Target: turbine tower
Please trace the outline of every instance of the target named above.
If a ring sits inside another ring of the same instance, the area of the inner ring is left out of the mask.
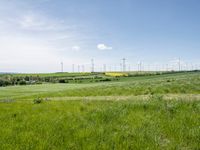
[[[104,64],[103,67],[103,71],[106,72],[106,64]]]
[[[75,66],[76,65],[72,64],[72,71],[74,74],[75,70]]]
[[[85,72],[85,67],[86,66],[82,65],[82,72]]]
[[[94,73],[94,59],[91,59],[91,72]]]
[[[125,58],[121,59],[123,60],[123,72],[127,71],[126,70],[126,59]]]
[[[180,58],[179,56],[178,63],[179,71],[181,71],[181,63]]]
[[[80,71],[80,65],[78,65],[78,74]]]
[[[138,71],[141,72],[142,70],[142,62],[140,60],[138,63]]]
[[[61,62],[61,72],[63,72],[63,62]]]

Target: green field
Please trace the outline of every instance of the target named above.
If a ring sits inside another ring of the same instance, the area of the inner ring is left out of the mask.
[[[142,149],[189,149],[200,150],[200,72],[184,72],[178,73],[147,75],[130,75],[129,77],[113,78],[107,82],[102,81],[100,82],[93,78],[84,82],[83,76],[94,76],[91,74],[82,75],[77,73],[75,76],[79,76],[83,82],[73,83],[46,83],[20,86],[18,85],[14,86],[0,87],[0,149],[17,149],[21,150],[28,149],[53,149],[109,149]],[[41,103],[34,103],[34,100],[41,100]],[[66,77],[66,75],[60,74],[59,78]],[[47,77],[52,77],[49,73]],[[98,74],[105,78],[102,74]],[[72,75],[67,75],[68,78]],[[89,82],[94,80],[96,82]]]

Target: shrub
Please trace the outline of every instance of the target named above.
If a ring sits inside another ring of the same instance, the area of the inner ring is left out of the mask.
[[[50,77],[45,77],[44,80],[46,82],[50,82],[51,81]]]
[[[100,82],[109,81],[113,81],[111,79],[107,78],[103,79],[101,79]]]
[[[26,85],[26,81],[22,80],[20,82],[19,80],[19,85]]]
[[[6,80],[1,80],[0,78],[0,86],[7,86],[13,84],[11,82]]]
[[[171,80],[169,79],[167,79],[167,82],[171,82]]]
[[[64,79],[60,79],[59,82],[60,83],[66,83]]]
[[[27,76],[23,79],[26,81],[30,81],[30,77],[28,76]]]
[[[41,98],[37,98],[33,100],[34,105],[35,104],[39,104],[43,102],[43,99]]]

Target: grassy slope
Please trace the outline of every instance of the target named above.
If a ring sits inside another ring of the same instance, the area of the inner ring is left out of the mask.
[[[186,73],[188,74],[164,75],[160,76],[142,77],[124,78],[117,82],[82,84],[49,84],[29,86],[21,86],[0,88],[0,99],[4,100],[6,99],[23,100],[25,101],[5,102],[0,102],[0,149],[93,149],[183,149],[200,149],[200,102],[186,97],[176,101],[166,101],[156,94],[200,94],[200,78],[199,73]],[[66,100],[71,96],[81,97],[86,96],[107,96],[111,96],[111,101],[92,101],[88,100],[66,101],[47,101],[40,104],[33,104],[32,100],[37,96],[44,97],[55,97]],[[117,96],[124,96],[139,95],[142,94],[155,94],[148,100],[133,99],[122,101],[115,101]]]
[[[120,96],[137,95],[160,94],[200,94],[200,73],[184,73],[180,74],[176,74],[162,75],[142,77],[135,77],[123,78],[119,81],[99,83],[72,84],[45,84],[41,85],[23,86],[8,87],[0,88],[0,99],[5,99],[9,98],[20,99],[20,100],[25,99],[37,97],[61,97],[76,96],[80,97],[85,96]]]

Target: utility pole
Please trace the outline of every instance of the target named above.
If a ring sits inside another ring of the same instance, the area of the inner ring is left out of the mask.
[[[63,72],[63,62],[61,62],[61,72]]]
[[[91,72],[94,73],[94,59],[91,59]]]

